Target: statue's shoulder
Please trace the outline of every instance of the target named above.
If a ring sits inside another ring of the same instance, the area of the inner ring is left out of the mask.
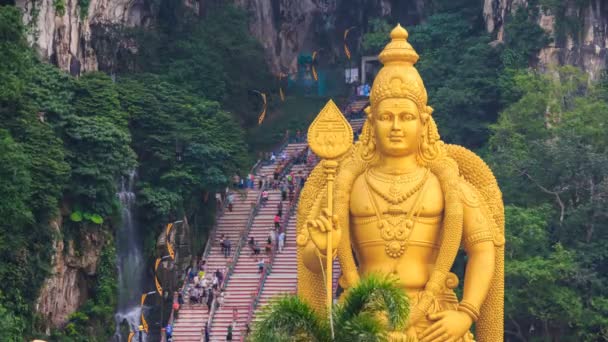
[[[481,204],[482,199],[480,197],[479,192],[476,187],[463,178],[461,178],[458,185],[459,189],[460,197],[464,205],[471,208],[478,208]]]

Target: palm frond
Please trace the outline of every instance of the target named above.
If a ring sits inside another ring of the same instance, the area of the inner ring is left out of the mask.
[[[272,301],[269,305],[263,308],[261,314],[261,320],[254,324],[251,341],[256,342],[312,341],[319,342],[331,341],[331,331],[327,321],[320,318],[311,307],[296,296],[284,296]]]
[[[355,316],[354,316],[336,329],[335,341],[348,341],[383,342],[388,340],[388,332],[385,326],[374,314],[364,312]]]
[[[345,296],[344,302],[336,308],[334,317],[336,325],[343,324],[364,313],[368,313],[377,315],[385,315],[390,330],[400,329],[404,327],[409,314],[409,303],[408,298],[404,291],[396,286],[396,279],[381,275],[376,274],[372,274],[363,278],[357,286],[349,289]]]

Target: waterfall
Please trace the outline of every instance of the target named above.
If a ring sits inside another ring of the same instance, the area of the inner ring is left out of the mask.
[[[115,315],[116,327],[116,331],[114,341],[119,342],[124,342],[121,333],[121,326],[123,322],[127,322],[131,331],[135,331],[137,338],[138,327],[140,324],[140,299],[143,292],[144,270],[145,266],[142,254],[142,239],[134,218],[134,206],[136,197],[133,191],[135,176],[137,176],[133,170],[126,178],[123,175],[120,186],[120,191],[117,195],[120,201],[122,213],[121,218],[121,224],[116,234],[117,254],[118,284],[118,307]],[[134,341],[139,341],[139,339],[134,339]]]

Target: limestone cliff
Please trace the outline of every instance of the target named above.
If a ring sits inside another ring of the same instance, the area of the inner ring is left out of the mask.
[[[368,20],[373,17],[390,16],[405,25],[413,25],[423,20],[426,13],[424,0],[234,0],[235,4],[247,11],[250,19],[250,30],[264,47],[271,70],[276,73],[295,70],[298,54],[322,49],[323,59],[330,61],[342,53],[342,35],[345,29],[355,26],[352,36],[354,46],[367,27]],[[106,50],[108,37],[107,27],[112,25],[135,26],[145,26],[154,22],[156,14],[152,7],[154,2],[146,0],[89,0],[88,8],[82,11],[79,5],[87,0],[16,0],[16,4],[24,11],[24,21],[32,27],[30,39],[40,52],[41,56],[73,74],[100,69],[110,71],[116,58],[115,51]],[[608,3],[602,0],[588,0],[584,2],[573,0],[564,0],[561,6],[568,18],[579,22],[581,29],[574,33],[570,32],[566,39],[554,39],[551,45],[541,51],[539,58],[541,70],[552,64],[570,64],[582,67],[595,79],[606,66],[606,50],[608,43]],[[506,38],[505,26],[511,13],[521,6],[528,6],[530,0],[484,0],[483,14],[487,28],[500,42]],[[539,25],[555,38],[556,27],[560,25],[554,9],[544,8],[537,19]],[[208,4],[217,0],[184,0],[186,4],[202,15]],[[63,10],[57,10],[57,3],[65,4]],[[127,49],[136,49],[124,41]]]
[[[128,26],[135,26],[146,25],[151,19],[150,12],[145,0],[91,0],[87,1],[77,0],[16,0],[16,4],[24,13],[24,21],[32,28],[29,35],[30,42],[35,46],[43,58],[49,60],[64,70],[68,70],[75,75],[82,72],[98,70],[99,65],[105,58],[110,60],[115,56],[102,56],[99,42],[105,38],[98,33],[103,33],[105,26],[114,24]],[[79,4],[88,2],[88,9],[81,9]],[[56,4],[63,4],[63,8]]]
[[[554,65],[573,65],[581,67],[594,79],[598,78],[607,65],[606,54],[608,46],[608,2],[601,0],[590,0],[583,2],[571,0],[563,0],[559,8],[541,7],[538,18],[538,23],[552,38],[552,43],[541,51],[539,55],[539,66],[541,70]],[[503,41],[508,33],[504,29],[509,17],[519,6],[528,6],[528,0],[485,0],[483,13],[488,31],[493,33],[498,41]],[[575,23],[576,30],[564,31],[562,18],[567,17],[570,23]],[[560,29],[566,34],[561,36],[557,33]]]
[[[78,309],[89,297],[89,289],[88,285],[90,278],[96,275],[98,263],[105,240],[101,231],[94,229],[88,230],[79,237],[78,242],[80,246],[76,247],[73,238],[64,243],[61,232],[61,220],[51,221],[51,227],[55,230],[57,238],[53,243],[54,254],[51,261],[52,270],[51,275],[44,283],[35,306],[36,311],[45,318],[40,321],[46,325],[45,329],[50,333],[50,328],[60,326],[66,322],[69,315]]]
[[[360,36],[361,32],[367,28],[369,18],[391,16],[398,19],[404,24],[414,24],[420,21],[423,14],[424,0],[410,0],[406,1],[392,0],[242,0],[235,0],[236,4],[248,11],[250,19],[250,28],[252,33],[262,44],[265,49],[272,72],[293,72],[296,68],[297,58],[300,53],[310,53],[314,50],[324,49],[325,57],[331,59],[341,53],[344,30],[354,26],[353,35],[355,40]]]

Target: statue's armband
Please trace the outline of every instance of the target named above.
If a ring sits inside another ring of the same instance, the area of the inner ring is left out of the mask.
[[[464,181],[461,184],[461,190],[460,192],[464,210],[464,222],[463,239],[462,243],[465,249],[468,250],[475,245],[489,241],[493,241],[493,237],[491,223],[482,209],[482,203],[476,189],[471,185]]]

